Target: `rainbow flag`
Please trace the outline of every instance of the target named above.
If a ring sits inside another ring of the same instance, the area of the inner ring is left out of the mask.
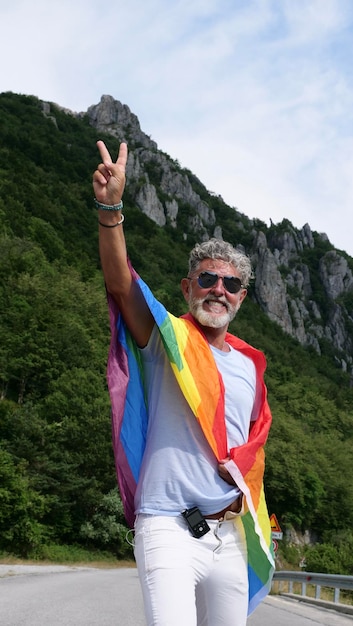
[[[248,549],[249,615],[270,590],[274,566],[271,530],[263,489],[264,458],[264,448],[271,422],[271,415],[267,400],[266,389],[263,378],[266,364],[264,354],[228,332],[225,341],[252,359],[256,367],[257,381],[262,391],[258,409],[258,418],[252,425],[248,442],[230,450],[230,459],[226,466],[244,495],[244,513],[240,518]],[[107,370],[107,378],[112,408],[112,429],[115,460],[119,487],[127,522],[132,528],[134,521],[134,496],[145,446],[148,416],[143,384],[143,371],[139,352],[120,315],[116,303],[108,293],[111,329],[111,340]],[[201,427],[217,459],[221,460],[229,455],[224,416],[224,386],[209,346],[190,314],[177,318],[170,314],[154,296],[148,287],[131,267],[133,277],[138,283],[159,329],[170,363],[182,392]]]

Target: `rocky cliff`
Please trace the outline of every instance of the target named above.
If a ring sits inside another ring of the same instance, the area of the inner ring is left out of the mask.
[[[260,222],[250,220],[233,208],[233,218],[239,232],[244,234],[244,244],[241,235],[231,243],[241,245],[252,259],[256,277],[251,295],[258,303],[265,313],[285,331],[305,346],[310,346],[320,353],[328,346],[340,367],[348,371],[352,370],[353,354],[353,260],[343,252],[335,250],[325,235],[312,232],[308,223],[299,231],[287,220],[279,224],[268,227]],[[91,125],[116,137],[118,141],[128,141],[129,153],[127,169],[127,187],[136,204],[149,218],[163,228],[167,224],[174,228],[183,228],[185,239],[191,233],[204,240],[212,236],[222,237],[222,220],[212,206],[212,197],[191,172],[183,169],[167,155],[158,150],[157,144],[142,131],[138,120],[128,107],[115,100],[111,96],[103,95],[99,104],[90,107],[84,115],[88,115]]]

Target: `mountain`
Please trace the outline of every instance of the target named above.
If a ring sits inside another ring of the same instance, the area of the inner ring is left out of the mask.
[[[137,118],[127,107],[109,96],[102,96],[100,103],[89,108],[87,112],[90,124],[101,132],[110,134],[117,139],[117,144],[124,140],[128,142],[130,152],[127,169],[128,186],[135,203],[145,214],[159,226],[163,227],[167,224],[174,228],[182,228],[186,239],[190,234],[201,240],[214,236],[231,239],[243,245],[252,260],[256,277],[253,287],[252,297],[271,320],[275,322],[287,333],[305,346],[311,346],[320,354],[333,353],[339,365],[346,371],[352,371],[353,345],[352,327],[353,317],[353,259],[343,252],[334,249],[326,235],[312,232],[308,223],[299,231],[287,220],[269,228],[258,220],[249,220],[235,209],[229,210],[220,196],[216,197],[208,192],[199,180],[165,154],[158,151],[157,145],[141,129]],[[182,209],[187,206],[187,218],[186,223]]]
[[[246,299],[230,330],[264,351],[268,361],[266,380],[274,421],[267,447],[266,489],[269,506],[287,533],[300,529],[337,555],[336,572],[353,573],[353,562],[342,562],[342,551],[347,554],[353,520],[353,487],[348,479],[353,467],[352,365],[353,259],[332,246],[326,235],[313,232],[307,223],[300,231],[287,220],[269,226],[226,205],[221,196],[211,193],[197,177],[164,152],[140,128],[138,119],[127,106],[106,95],[85,112],[76,113],[30,96],[5,93],[0,94],[0,444],[0,497],[6,505],[0,507],[0,549],[22,554],[42,554],[47,543],[77,543],[124,552],[124,529],[119,498],[116,493],[110,438],[109,404],[105,384],[105,366],[109,342],[108,320],[98,255],[97,218],[92,199],[92,174],[99,160],[96,139],[104,139],[112,154],[116,154],[120,140],[128,143],[127,185],[124,197],[125,229],[129,254],[137,270],[169,309],[178,315],[185,311],[178,284],[186,272],[188,252],[195,242],[216,235],[242,248],[251,257],[255,274]],[[112,517],[112,509],[119,522],[104,526]]]

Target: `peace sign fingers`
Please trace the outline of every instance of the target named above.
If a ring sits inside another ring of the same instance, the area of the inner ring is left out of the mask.
[[[125,185],[125,171],[127,159],[127,144],[121,142],[117,159],[114,164],[105,143],[101,140],[96,143],[100,153],[102,162],[98,167],[93,176],[93,184],[95,196],[99,202],[110,205],[119,203],[123,193]]]

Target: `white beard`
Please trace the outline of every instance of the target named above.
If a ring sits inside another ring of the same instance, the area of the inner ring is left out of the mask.
[[[204,311],[203,307],[203,303],[210,298],[203,298],[203,299],[190,296],[188,302],[190,312],[199,323],[203,326],[214,328],[220,328],[228,325],[234,319],[237,312],[239,310],[240,304],[232,306],[224,300],[219,298],[214,298],[213,301],[223,303],[227,310],[222,314],[214,314],[211,312]]]

